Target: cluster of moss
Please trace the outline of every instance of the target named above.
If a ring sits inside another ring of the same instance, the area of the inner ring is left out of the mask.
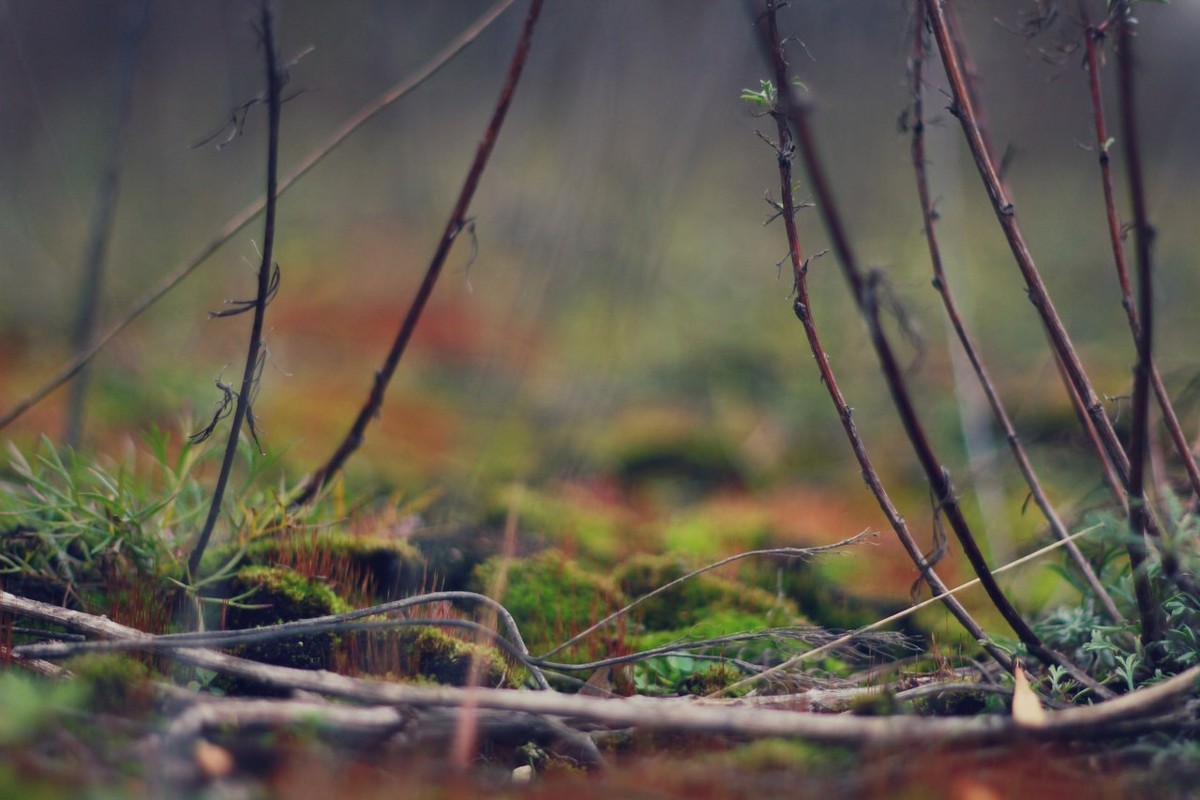
[[[474,583],[475,590],[485,594],[491,593],[498,582],[500,570],[506,569],[505,586],[502,602],[513,615],[529,648],[534,652],[545,650],[567,639],[624,605],[625,597],[614,582],[607,577],[588,571],[556,550],[549,550],[522,560],[505,561],[497,556],[476,567]]]
[[[494,687],[519,688],[527,676],[525,669],[511,667],[495,648],[466,642],[442,630],[431,627],[403,627],[381,634],[354,633],[346,637],[346,651],[350,654],[347,662],[342,665],[352,671],[392,678],[421,680],[450,685],[466,685],[474,662],[478,663],[477,685]]]
[[[554,550],[507,564],[506,587],[501,600],[514,616],[531,650],[537,652],[556,646],[634,599],[685,575],[687,571],[680,559],[661,556],[636,556],[610,574],[590,570]],[[638,606],[626,622],[581,644],[576,652],[586,656],[647,649],[681,639],[698,639],[801,623],[803,619],[794,604],[771,593],[706,573],[687,580]],[[681,656],[637,666],[643,684],[653,683],[655,690],[706,695],[743,677],[735,668]],[[496,584],[503,561],[495,557],[476,568],[475,588],[485,594]],[[738,655],[757,654],[770,642],[757,642],[738,647]]]
[[[220,618],[211,620],[213,627],[244,629],[347,612],[352,608],[346,596],[364,593],[376,602],[420,591],[426,564],[418,551],[405,542],[332,533],[320,537],[264,538],[237,552],[230,550],[213,555],[213,564],[236,559],[241,565],[216,589],[222,597],[239,599],[221,607]],[[385,632],[321,633],[246,645],[238,653],[263,662],[306,669],[342,668],[355,672],[460,685],[466,681],[472,658],[481,660],[480,680],[487,685],[519,685],[524,673],[512,671],[495,648],[469,644],[449,633],[434,628],[408,627]],[[342,577],[332,582],[304,574],[316,568]]]

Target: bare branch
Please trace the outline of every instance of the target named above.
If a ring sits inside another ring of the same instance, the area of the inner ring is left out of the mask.
[[[74,377],[110,342],[143,313],[168,293],[261,213],[266,206],[266,196],[256,200],[226,222],[212,238],[130,306],[117,322],[62,367],[44,383],[0,416],[0,429],[6,427]],[[437,53],[421,68],[366,105],[305,156],[298,166],[278,183],[277,195],[282,195],[355,132],[385,109],[423,84],[479,37],[516,0],[499,0],[474,23]]]
[[[310,501],[362,443],[367,426],[379,413],[386,389],[403,355],[436,283],[455,239],[466,223],[467,212],[508,112],[526,61],[543,0],[532,0],[525,24],[511,60],[506,78],[491,117],[459,195],[458,199],[422,281],[381,368],[376,371],[370,391],[350,429],[325,463],[310,475],[298,492],[289,502],[290,507],[297,507]]]

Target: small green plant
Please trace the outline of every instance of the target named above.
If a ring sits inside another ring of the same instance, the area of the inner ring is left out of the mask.
[[[764,112],[774,111],[778,100],[778,91],[771,80],[760,80],[760,87],[758,91],[750,89],[743,89],[739,99],[749,103]]]

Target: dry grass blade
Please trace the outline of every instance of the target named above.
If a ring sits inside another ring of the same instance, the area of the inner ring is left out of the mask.
[[[831,651],[850,642],[868,632],[879,629],[909,616],[922,609],[941,601],[940,597],[935,596],[869,625],[861,627],[817,648],[800,654],[777,666],[739,682],[726,687],[716,694],[723,694],[739,688],[745,688],[757,682],[785,672],[804,662]],[[997,568],[991,572],[993,576],[1001,574],[1045,555],[1089,533],[1101,529],[1101,525],[1095,525],[1074,533],[1065,540],[1058,540],[1046,546]],[[981,584],[981,580],[977,578],[948,590],[947,594],[955,595]],[[1113,697],[1112,693],[1107,691],[1100,696]]]

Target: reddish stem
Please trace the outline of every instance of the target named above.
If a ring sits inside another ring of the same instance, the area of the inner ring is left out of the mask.
[[[440,274],[451,247],[464,226],[468,208],[490,157],[514,95],[526,61],[543,0],[532,0],[522,32],[511,60],[503,87],[456,204],[423,279],[381,368],[375,374],[371,390],[347,434],[324,465],[311,474],[296,496],[288,504],[295,507],[310,501],[361,445],[367,425],[379,413],[386,389],[403,355]]]
[[[953,96],[952,111],[959,120],[996,216],[1027,286],[1028,293],[1043,322],[1053,350],[1065,369],[1067,379],[1090,419],[1095,433],[1099,437],[1098,448],[1117,474],[1123,489],[1117,499],[1128,504],[1130,462],[1088,378],[1078,355],[1045,287],[1024,237],[1008,192],[1000,180],[994,160],[981,134],[976,111],[968,90],[956,47],[950,37],[942,0],[926,3],[927,16],[938,47]],[[1143,637],[1149,635],[1156,638],[1158,613],[1150,586],[1141,567],[1145,557],[1143,544],[1131,542],[1127,548],[1134,573]],[[1151,517],[1146,517],[1147,528],[1154,523]]]
[[[1109,239],[1121,293],[1122,303],[1135,343],[1140,339],[1140,324],[1122,241],[1121,224],[1117,211],[1109,152],[1110,142],[1104,110],[1100,80],[1099,49],[1108,26],[1109,18],[1099,25],[1088,24],[1086,7],[1081,0],[1080,11],[1085,22],[1085,54],[1101,178],[1104,194]],[[1200,471],[1156,364],[1152,358],[1149,363],[1149,379],[1170,438],[1184,466],[1192,492],[1194,502],[1200,500]]]
[[[1028,457],[991,377],[987,370],[959,312],[946,276],[936,230],[936,218],[929,189],[925,152],[923,100],[923,73],[925,56],[923,0],[918,0],[914,28],[913,51],[910,68],[912,100],[912,116],[911,156],[934,277],[933,284],[941,297],[945,311],[968,359],[1036,504],[1042,512],[1055,536],[1067,542],[1066,549],[1096,597],[1114,623],[1122,624],[1124,619],[1093,569],[1076,544],[1069,539],[1069,532],[1050,502]]]
[[[1078,681],[1103,697],[1112,696],[1110,692],[1060,654],[1045,645],[1011,603],[994,577],[962,513],[947,470],[941,465],[918,418],[899,364],[880,322],[877,299],[878,275],[864,274],[859,267],[834,199],[832,189],[816,150],[815,138],[809,125],[807,108],[795,95],[789,82],[781,81],[778,90],[780,110],[791,126],[817,200],[817,206],[857,305],[869,327],[872,342],[880,362],[880,368],[906,433],[929,482],[940,511],[948,522],[991,602],[1029,651],[1045,662],[1062,666]],[[781,41],[766,28],[760,42],[775,75],[787,76]],[[766,18],[772,18],[777,7],[775,0],[766,0]]]

